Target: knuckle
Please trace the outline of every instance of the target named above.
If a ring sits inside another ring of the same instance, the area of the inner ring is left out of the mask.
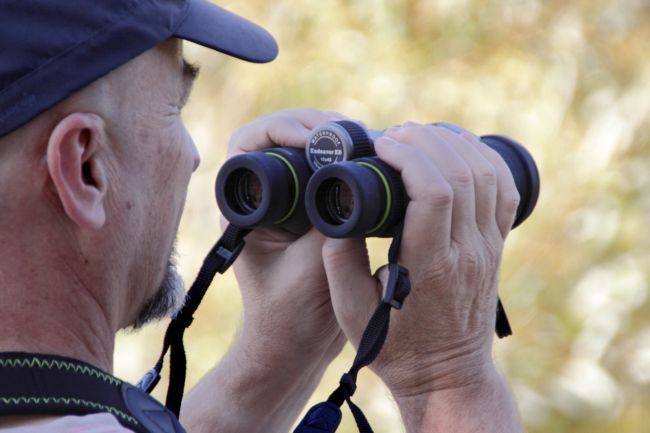
[[[460,257],[461,263],[463,263],[463,267],[466,269],[468,276],[473,277],[479,275],[485,267],[484,265],[484,261],[480,255],[476,253],[474,249],[468,249],[461,252]]]
[[[483,166],[480,170],[478,175],[482,183],[483,183],[489,186],[497,185],[497,175],[496,171],[494,167],[488,166]]]
[[[474,180],[472,172],[469,168],[465,169],[461,169],[459,168],[449,173],[448,178],[453,185],[457,185],[462,187],[466,187],[473,184]]]
[[[496,262],[498,258],[497,250],[488,243],[486,243],[483,249],[479,250],[473,249],[465,249],[460,255],[460,262],[462,265],[464,275],[467,281],[475,284],[481,282],[487,281],[496,267]]]

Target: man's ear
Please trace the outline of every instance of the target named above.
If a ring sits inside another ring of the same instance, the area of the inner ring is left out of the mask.
[[[106,168],[106,161],[101,158],[106,155],[103,148],[106,144],[106,134],[103,120],[96,115],[85,113],[74,113],[67,116],[56,125],[49,138],[47,150],[47,162],[49,173],[67,216],[77,225],[82,228],[99,229],[104,225],[106,216],[105,211],[105,199],[107,187]]]

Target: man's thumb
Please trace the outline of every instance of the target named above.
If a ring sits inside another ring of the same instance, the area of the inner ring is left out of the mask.
[[[382,289],[380,282],[371,275],[367,249],[364,239],[326,239],[323,248],[323,259],[329,285],[333,308],[340,326],[352,344],[357,348],[364,329],[381,298]]]

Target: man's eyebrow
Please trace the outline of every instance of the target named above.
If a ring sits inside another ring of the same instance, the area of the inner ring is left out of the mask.
[[[184,58],[182,59],[183,73],[183,85],[181,101],[183,105],[186,103],[189,98],[194,80],[195,80],[199,73],[199,67],[189,62]]]

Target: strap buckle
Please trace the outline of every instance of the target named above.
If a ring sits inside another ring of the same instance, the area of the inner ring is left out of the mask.
[[[404,301],[410,292],[411,286],[408,269],[396,263],[388,263],[389,273],[389,277],[382,303],[390,304],[394,309],[401,309]]]
[[[227,248],[219,242],[215,247],[213,251],[214,254],[222,259],[223,261],[222,265],[218,267],[217,272],[222,274],[226,272],[234,262],[242,251],[245,244],[244,241],[240,241],[232,250]]]
[[[151,393],[161,378],[159,373],[156,368],[152,368],[144,375],[136,385],[136,387],[147,393]]]

